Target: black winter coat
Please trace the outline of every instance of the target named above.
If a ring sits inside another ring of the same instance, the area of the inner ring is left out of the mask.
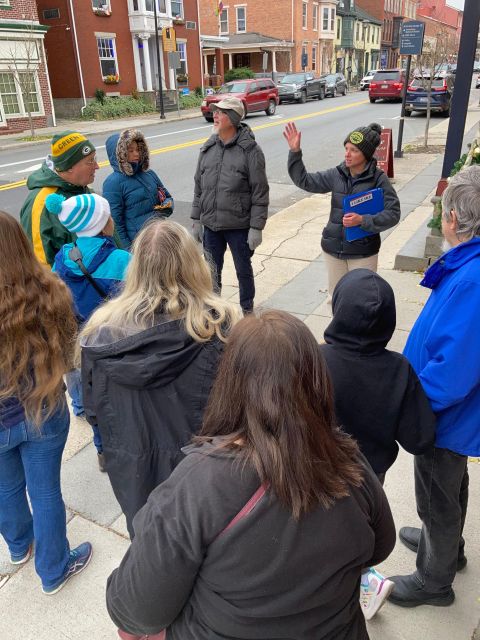
[[[191,218],[197,220],[213,231],[254,228],[262,231],[267,221],[269,198],[269,187],[265,169],[265,160],[264,155],[248,125],[241,123],[237,135],[225,145],[216,134],[210,137],[201,149],[195,176],[195,184]]]
[[[394,293],[389,284],[377,274],[367,269],[355,269],[346,274],[339,282],[334,291],[332,301],[333,319],[324,334],[326,344],[320,346],[321,353],[325,357],[333,385],[336,415],[340,426],[357,440],[361,450],[377,474],[386,472],[398,456],[398,441],[410,454],[419,455],[428,450],[434,444],[436,420],[421,384],[411,365],[403,355],[385,349],[395,330],[396,316]]]
[[[151,491],[166,479],[183,457],[181,449],[199,429],[223,345],[216,337],[207,343],[196,342],[186,332],[181,321],[164,321],[147,330],[131,334],[110,326],[102,327],[97,334],[89,337],[86,344],[82,344],[82,374],[85,412],[90,425],[99,424],[107,471],[116,497],[126,517],[129,534],[133,535],[132,520],[137,511],[144,505]]]
[[[154,634],[167,627],[166,640],[369,640],[358,597],[361,569],[385,560],[395,546],[395,529],[387,499],[378,481],[365,461],[364,480],[360,487],[351,487],[349,496],[336,500],[328,509],[318,506],[298,520],[269,492],[233,526],[224,530],[258,488],[261,482],[252,467],[227,450],[219,448],[222,440],[215,438],[211,444],[189,448],[186,457],[163,485],[155,489],[134,521],[136,535],[119,568],[109,578],[107,588],[107,609],[116,626],[132,634]]]
[[[302,157],[302,151],[296,152],[289,151],[288,170],[291,178],[295,185],[306,191],[314,193],[331,193],[331,209],[329,219],[323,231],[321,246],[325,252],[335,257],[342,259],[362,258],[378,254],[381,242],[379,233],[398,224],[400,217],[400,203],[397,195],[388,178],[382,170],[378,169],[376,160],[372,159],[367,165],[363,173],[353,178],[344,163],[325,171],[313,173],[307,173]],[[343,200],[345,196],[363,192],[375,188],[383,188],[385,210],[374,215],[363,215],[361,229],[376,233],[349,243],[345,238],[345,229],[342,222],[344,213],[343,206]]]

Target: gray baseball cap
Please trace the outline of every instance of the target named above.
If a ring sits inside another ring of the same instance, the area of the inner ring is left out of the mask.
[[[243,103],[240,99],[233,97],[227,97],[216,103],[211,104],[211,110],[213,111],[218,109],[224,111],[233,111],[242,119],[244,118],[245,114]]]

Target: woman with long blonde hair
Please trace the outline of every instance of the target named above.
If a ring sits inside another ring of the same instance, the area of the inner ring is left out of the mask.
[[[66,514],[60,486],[61,459],[68,433],[70,420],[65,398],[63,376],[70,368],[77,325],[72,308],[72,299],[66,286],[47,268],[38,262],[28,241],[18,222],[0,210],[0,325],[2,334],[0,352],[0,532],[9,547],[11,564],[25,564],[35,551],[35,568],[42,582],[43,592],[50,595],[60,590],[70,578],[87,566],[92,554],[91,544],[87,542],[70,551],[66,533]],[[28,504],[27,489],[32,508]]]
[[[125,514],[130,537],[134,535],[132,521],[135,514],[145,503],[150,492],[167,477],[183,457],[181,447],[187,444],[200,427],[204,409],[226,337],[237,318],[236,308],[214,294],[210,269],[194,240],[182,226],[174,222],[155,219],[134,240],[133,254],[122,293],[95,311],[81,333],[82,378],[84,383],[84,404],[88,421],[98,424],[102,438],[106,469],[116,496]]]

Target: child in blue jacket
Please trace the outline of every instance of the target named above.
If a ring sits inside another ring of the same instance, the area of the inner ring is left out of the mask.
[[[76,235],[76,240],[63,246],[55,257],[53,269],[68,286],[72,294],[79,325],[83,325],[98,306],[108,297],[115,295],[125,277],[126,270],[131,257],[128,252],[117,248],[113,240],[114,223],[110,213],[109,203],[102,197],[95,194],[81,194],[67,199],[59,194],[51,194],[46,198],[45,205],[48,211],[59,216],[59,220],[67,230]],[[72,400],[72,408],[75,415],[84,415],[80,370],[72,370],[66,377],[68,390]],[[98,427],[94,427],[94,442],[97,450],[100,469],[103,471],[103,452]]]

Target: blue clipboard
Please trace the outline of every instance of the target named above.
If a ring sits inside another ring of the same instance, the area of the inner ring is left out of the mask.
[[[384,194],[382,188],[378,188],[358,193],[353,195],[345,196],[343,200],[343,209],[344,213],[356,213],[362,215],[367,214],[374,215],[384,210]],[[363,230],[360,226],[354,227],[345,227],[345,239],[350,242],[372,235],[376,235],[376,232],[371,232]]]

